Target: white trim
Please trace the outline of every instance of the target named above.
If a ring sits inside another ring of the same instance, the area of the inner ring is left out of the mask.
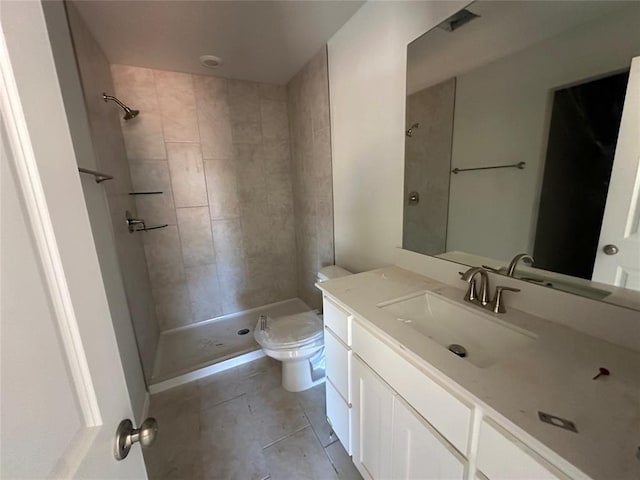
[[[266,356],[263,350],[259,349],[206,367],[201,368],[191,372],[163,381],[149,385],[149,393],[154,394],[215,374],[250,362],[262,358]]]
[[[13,167],[15,171],[39,255],[68,363],[86,426],[90,427],[103,425],[95,390],[81,338],[55,235],[39,173],[38,167],[21,103],[3,31],[0,24],[0,107],[13,157]]]
[[[145,391],[145,396],[142,409],[139,416],[136,420],[136,424],[140,425],[147,417],[149,413],[150,405],[150,394],[148,390],[146,393]]]

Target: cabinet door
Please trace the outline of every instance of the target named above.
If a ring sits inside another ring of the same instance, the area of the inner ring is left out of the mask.
[[[354,356],[352,362],[352,412],[351,421],[353,462],[365,478],[374,480],[391,478],[391,457],[392,437],[391,432],[393,412],[393,403],[395,392],[358,358]]]
[[[445,442],[425,420],[420,417],[407,405],[402,401],[400,397],[396,396],[394,401],[393,418],[392,473],[393,480],[408,479],[420,479],[429,480],[444,479],[449,480],[462,479],[464,475],[465,463],[461,455]]]
[[[490,479],[532,480],[557,480],[568,478],[553,466],[549,464],[532,450],[489,419],[484,419],[481,425],[477,461],[477,468]]]

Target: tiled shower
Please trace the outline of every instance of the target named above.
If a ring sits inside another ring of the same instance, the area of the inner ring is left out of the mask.
[[[70,18],[98,163],[103,171],[111,171],[120,163],[119,175],[130,175],[117,202],[107,196],[115,231],[124,223],[126,208],[149,227],[166,225],[166,227],[114,237],[119,245],[134,244],[144,259],[135,258],[147,268],[131,268],[131,255],[119,258],[131,309],[146,288],[152,311],[143,318],[132,319],[148,382],[156,346],[139,341],[151,331],[160,331],[160,336],[222,316],[297,297],[313,308],[320,307],[321,296],[314,286],[317,269],[334,262],[333,217],[328,77],[326,48],[321,49],[286,85],[272,85],[240,80],[151,69],[127,65],[110,65],[80,19],[70,8]],[[95,92],[110,90],[123,102],[142,112],[129,122],[121,119],[118,133],[114,105],[105,105]],[[112,110],[108,122],[111,147],[95,139],[105,133],[105,125],[97,122],[100,109]],[[145,277],[139,282],[126,281],[132,270]],[[129,171],[122,171],[123,154]],[[124,149],[112,148],[115,143],[124,144]]]

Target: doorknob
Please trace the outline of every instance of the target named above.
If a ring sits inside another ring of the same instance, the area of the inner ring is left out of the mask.
[[[116,432],[114,448],[114,455],[117,460],[122,460],[127,457],[132,445],[139,442],[143,448],[153,444],[157,435],[158,428],[158,424],[155,418],[149,417],[142,423],[138,429],[134,429],[131,420],[127,419],[123,420],[119,425]]]
[[[608,244],[603,247],[603,252],[607,255],[614,255],[618,253],[619,251],[618,247],[615,245],[611,244]]]

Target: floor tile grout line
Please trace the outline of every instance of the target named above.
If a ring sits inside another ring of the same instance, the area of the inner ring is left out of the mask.
[[[304,426],[299,428],[292,432],[276,440],[271,442],[261,448],[264,450],[273,446],[278,443],[279,443],[304,430],[312,426],[309,422],[308,424]]]

